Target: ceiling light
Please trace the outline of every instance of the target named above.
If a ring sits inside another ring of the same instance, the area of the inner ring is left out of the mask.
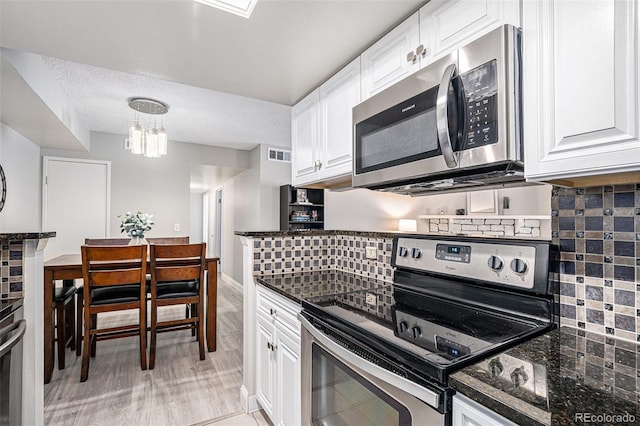
[[[156,100],[145,98],[131,98],[128,103],[129,107],[136,111],[133,123],[129,129],[129,141],[132,154],[142,154],[147,157],[159,157],[167,154],[168,148],[168,138],[162,121],[160,130],[157,127],[156,117],[154,117],[153,127],[147,126],[146,130],[140,123],[140,113],[156,116],[166,114],[168,110],[168,106],[164,103]]]
[[[245,18],[249,18],[258,0],[194,0],[197,2],[231,13],[241,16]]]

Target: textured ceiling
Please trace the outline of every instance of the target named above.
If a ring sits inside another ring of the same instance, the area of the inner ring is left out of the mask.
[[[420,0],[259,0],[249,20],[189,0],[53,1],[0,0],[0,46],[42,55],[90,130],[124,134],[133,116],[127,105],[128,97],[156,97],[171,106],[164,122],[171,140],[247,149],[261,142],[285,146],[290,143],[289,115],[288,108],[426,2]]]

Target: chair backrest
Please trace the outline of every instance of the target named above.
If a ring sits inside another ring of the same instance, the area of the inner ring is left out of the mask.
[[[83,277],[85,285],[91,288],[106,286],[112,286],[136,284],[141,285],[141,294],[145,292],[146,279],[147,245],[125,246],[94,246],[84,245],[81,247],[82,255],[82,261]]]
[[[164,282],[198,280],[201,284],[204,278],[206,247],[206,243],[198,243],[194,244],[182,244],[160,245],[150,244],[150,263],[152,284]]]
[[[128,245],[131,239],[125,238],[109,238],[101,239],[85,238],[85,245],[89,245],[94,246],[99,245],[103,246],[124,245]]]
[[[185,236],[181,237],[152,237],[144,238],[151,244],[189,244],[189,236]]]

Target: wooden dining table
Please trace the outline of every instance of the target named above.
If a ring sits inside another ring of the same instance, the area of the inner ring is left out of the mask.
[[[53,308],[55,280],[70,281],[83,278],[81,254],[65,254],[44,262],[44,380],[45,384],[50,382],[53,374],[54,366],[54,340],[55,336],[54,329]],[[208,352],[214,352],[216,348],[217,310],[217,267],[219,259],[216,257],[206,258],[206,300],[205,333]],[[146,268],[149,269],[149,261]]]

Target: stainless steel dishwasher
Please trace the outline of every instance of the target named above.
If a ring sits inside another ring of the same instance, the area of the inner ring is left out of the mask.
[[[0,308],[0,426],[7,426],[20,425],[22,417],[22,340],[26,327],[26,322],[23,318],[22,300],[1,301]]]

